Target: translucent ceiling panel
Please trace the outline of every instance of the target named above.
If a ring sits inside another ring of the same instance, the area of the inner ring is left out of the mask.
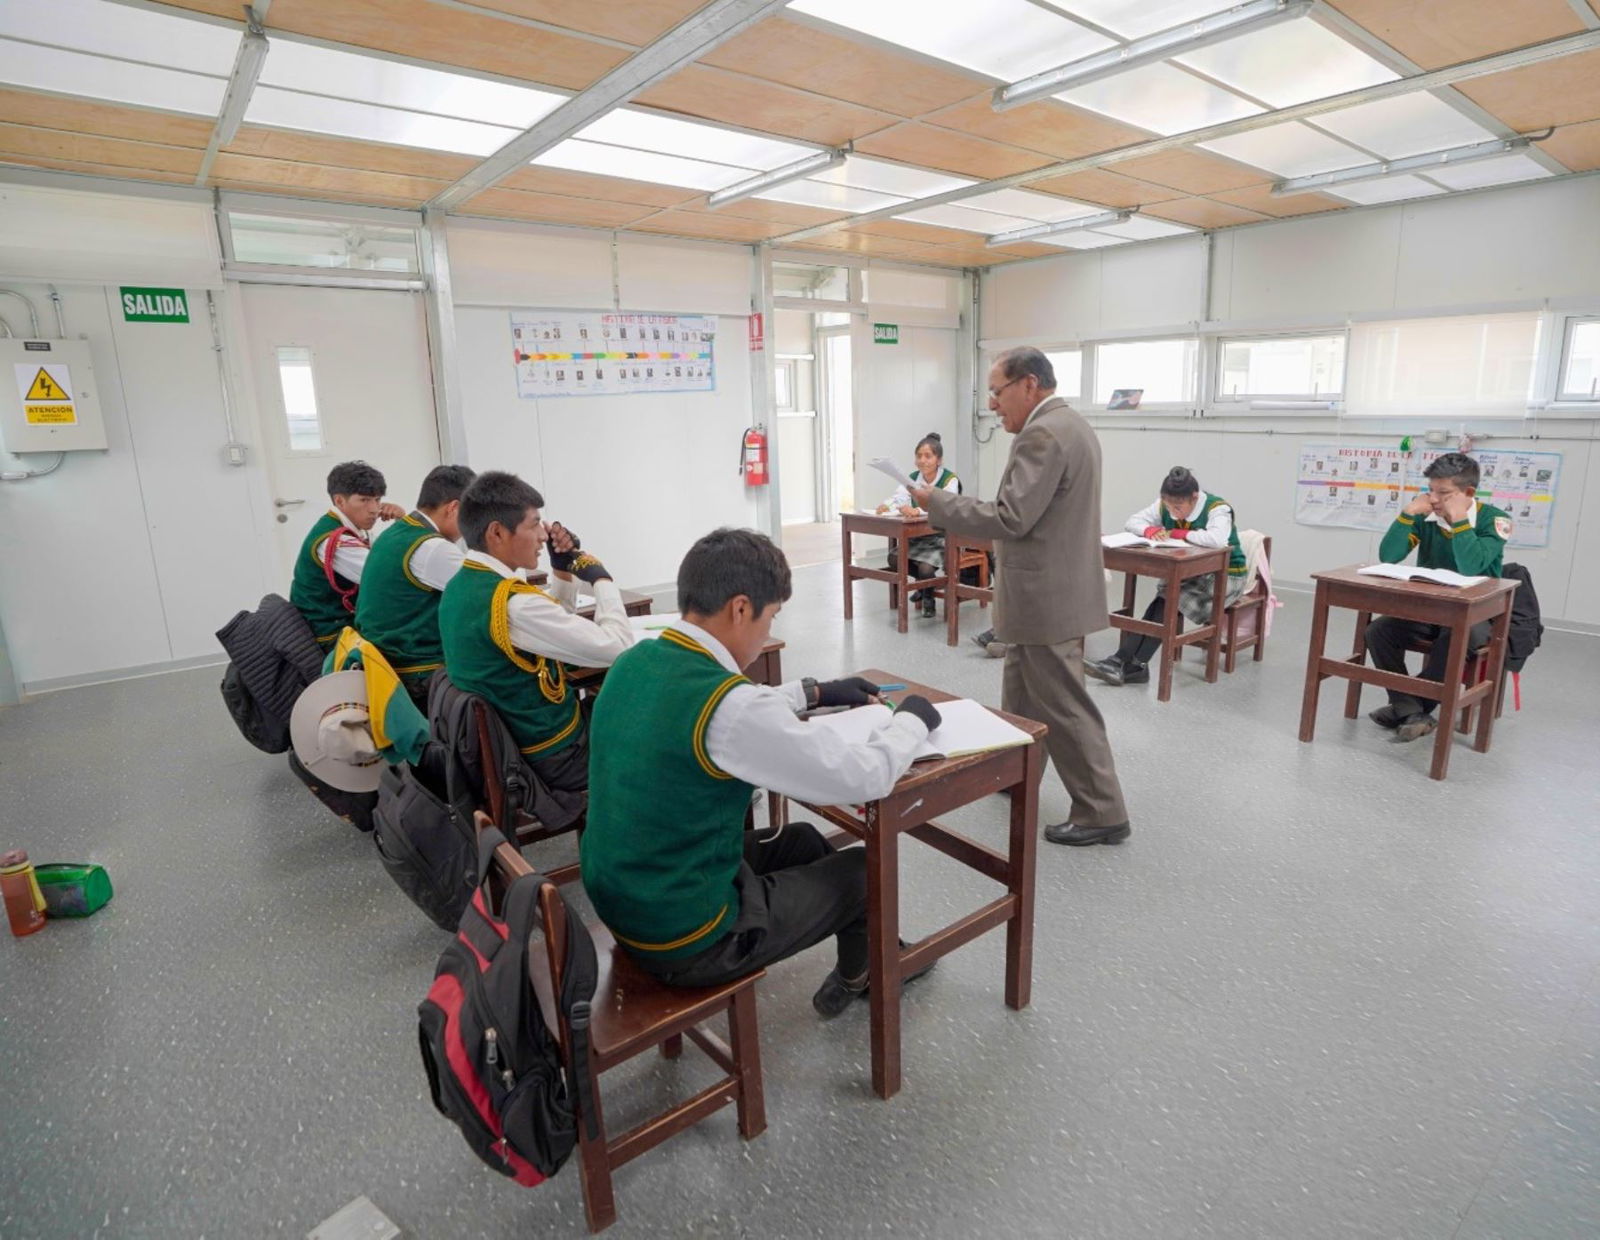
[[[482,157],[493,153],[519,133],[516,129],[307,94],[258,85],[245,116],[250,123]]]
[[[894,205],[910,200],[906,197],[883,194],[852,187],[805,179],[790,182],[754,196],[758,198],[857,213]]]
[[[1085,229],[1051,236],[1043,236],[1029,239],[1031,243],[1035,242],[1067,249],[1082,250],[1102,248],[1117,245],[1130,244],[1130,239],[1112,236],[1092,230]]]
[[[1175,58],[1221,82],[1278,107],[1336,94],[1395,79],[1400,76],[1340,36],[1308,19],[1304,18],[1252,32]]]
[[[1002,189],[964,199],[961,205],[987,211],[999,212],[1038,222],[1056,222],[1103,213],[1107,208],[1085,204],[1068,199],[1020,189]]]
[[[1092,231],[1128,240],[1147,240],[1173,236],[1194,231],[1188,227],[1151,217],[1135,216],[1124,222],[1098,227]]]
[[[1318,117],[1317,125],[1386,159],[1392,159],[1490,140],[1496,136],[1445,102],[1426,92],[1420,92],[1360,105]]]
[[[814,181],[845,185],[886,194],[914,198],[925,197],[974,184],[973,180],[912,167],[850,155],[842,165],[807,178]]]
[[[897,218],[990,235],[996,233],[1030,226],[1039,223],[1035,220],[980,210],[957,204],[944,204],[902,213]]]
[[[807,14],[1008,82],[1077,59],[1113,45],[1113,41],[1027,0],[883,0],[793,0],[787,11]]]
[[[228,76],[241,40],[237,29],[98,0],[5,0],[0,5],[0,34],[75,50],[152,63],[167,68]]]
[[[1456,190],[1470,189],[1547,177],[1553,174],[1526,154],[1517,153],[1500,158],[1429,171],[1426,176]]]
[[[1408,175],[1395,175],[1373,181],[1353,183],[1329,188],[1326,192],[1354,203],[1369,205],[1436,195],[1446,192],[1437,185],[1420,177]]]
[[[1373,162],[1369,155],[1296,121],[1198,144],[1217,153],[1286,177],[1323,172]]]
[[[1133,39],[1165,29],[1236,6],[1242,0],[1045,0],[1053,7],[1113,31],[1124,38]]]
[[[527,128],[565,100],[561,95],[439,70],[411,66],[373,56],[306,45],[274,37],[260,80],[265,85],[510,127]]]
[[[141,65],[0,38],[0,83],[171,111],[214,116],[220,109],[227,79]]]
[[[819,148],[727,130],[711,125],[667,117],[625,107],[611,112],[579,131],[578,137],[583,140],[755,170],[768,170],[794,162],[814,152]]]
[[[1229,91],[1166,63],[1139,67],[1057,95],[1062,100],[1165,136],[1261,112],[1262,108]]]
[[[606,145],[574,139],[569,139],[534,159],[533,163],[537,165],[709,191],[726,187],[752,175],[752,170]]]

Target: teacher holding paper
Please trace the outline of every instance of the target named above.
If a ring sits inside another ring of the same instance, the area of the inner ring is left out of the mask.
[[[995,501],[982,501],[916,485],[910,492],[937,528],[996,541],[996,640],[1006,643],[1001,709],[1048,724],[1047,751],[1072,800],[1068,820],[1045,828],[1046,840],[1066,845],[1118,844],[1132,833],[1102,716],[1087,691],[1084,674],[1084,636],[1108,626],[1101,543],[1100,448],[1093,430],[1082,416],[1056,395],[1052,363],[1038,349],[1023,347],[1006,351],[995,361],[988,378],[989,407],[1014,437]]]

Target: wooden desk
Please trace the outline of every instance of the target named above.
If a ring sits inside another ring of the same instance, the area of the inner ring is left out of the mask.
[[[840,512],[842,551],[843,591],[843,613],[846,620],[853,619],[853,581],[859,579],[881,580],[891,584],[890,605],[898,610],[897,627],[900,633],[908,632],[909,593],[915,589],[936,587],[947,583],[944,575],[915,581],[909,577],[909,544],[912,539],[935,534],[935,530],[925,518],[911,519],[892,514],[884,515],[860,512]],[[893,570],[859,567],[853,561],[852,536],[858,534],[888,538],[897,548],[897,568]]]
[[[945,532],[945,564],[948,581],[945,587],[944,605],[947,630],[947,645],[953,647],[959,644],[959,607],[961,602],[968,599],[977,599],[984,610],[995,600],[993,587],[964,585],[961,581],[961,557],[964,552],[979,551],[986,555],[993,554],[993,540]]]
[[[1110,614],[1112,628],[1159,639],[1161,646],[1157,701],[1170,700],[1173,666],[1185,645],[1205,643],[1206,650],[1205,680],[1213,684],[1217,679],[1224,621],[1229,547],[1201,548],[1184,545],[1181,549],[1157,550],[1145,547],[1103,547],[1103,560],[1106,570],[1125,574],[1122,608]],[[1214,603],[1210,622],[1186,632],[1182,629],[1184,621],[1178,602],[1182,581],[1206,574],[1215,574]],[[1134,615],[1137,576],[1149,576],[1165,582],[1166,606],[1162,622],[1146,621]]]
[[[1362,684],[1371,684],[1440,702],[1430,777],[1442,781],[1447,775],[1454,721],[1459,710],[1482,703],[1473,747],[1478,753],[1489,750],[1495,714],[1493,705],[1503,675],[1512,602],[1518,584],[1515,579],[1491,579],[1465,588],[1360,575],[1355,565],[1311,574],[1316,586],[1299,736],[1303,743],[1313,739],[1321,681],[1329,676],[1348,679],[1344,716],[1352,720],[1358,716]],[[1366,667],[1365,631],[1374,613],[1450,628],[1448,652],[1442,682]],[[1357,612],[1351,655],[1333,660],[1324,653],[1329,607],[1344,607]],[[1462,685],[1470,626],[1491,620],[1486,678],[1469,688]]]
[[[1044,759],[1045,724],[997,712],[1033,737],[1033,744],[966,757],[916,764],[885,798],[865,806],[864,818],[850,808],[809,805],[808,809],[867,845],[872,1088],[883,1098],[890,1098],[902,1088],[900,998],[903,977],[998,926],[1006,926],[1005,1004],[1018,1011],[1030,1003],[1039,783]],[[911,836],[1006,887],[1005,894],[908,947],[899,948],[899,851],[901,835]],[[1010,788],[1008,848],[1003,854],[933,821],[934,815],[947,812]],[[908,693],[920,693],[937,704],[954,696],[877,668],[856,673],[877,683],[905,683]]]

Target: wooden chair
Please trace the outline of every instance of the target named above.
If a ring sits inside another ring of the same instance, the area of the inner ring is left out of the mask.
[[[1470,687],[1482,682],[1487,676],[1489,659],[1488,648],[1468,650],[1464,671],[1464,685]],[[1495,696],[1495,719],[1503,717],[1507,682],[1515,684],[1514,709],[1520,712],[1520,672],[1507,671],[1502,677]],[[1477,704],[1460,709],[1455,730],[1460,734],[1469,733],[1475,724]],[[1432,641],[1420,638],[1408,643],[1407,650],[1426,655],[1432,648]]]
[[[520,810],[509,815],[505,805],[505,794],[499,770],[493,759],[488,705],[480,699],[473,703],[479,746],[480,761],[485,783],[483,791],[489,819],[492,823],[509,822],[511,830],[506,834],[520,848],[573,831],[582,832],[587,817],[581,814],[573,823],[557,828],[547,827],[536,817]],[[545,872],[555,883],[566,883],[579,878],[579,864],[550,868]]]
[[[1220,648],[1223,658],[1223,671],[1228,674],[1234,673],[1238,654],[1246,650],[1254,649],[1253,661],[1259,662],[1263,660],[1268,608],[1271,604],[1270,591],[1260,573],[1248,591],[1225,609],[1225,625]],[[1271,536],[1262,536],[1261,559],[1270,565],[1272,546]],[[1239,633],[1241,622],[1253,614],[1255,626],[1242,638]]]
[[[560,894],[547,887],[540,895],[546,953],[530,955],[531,979],[549,1028],[558,1039],[571,1082],[586,1073],[594,1114],[577,1114],[579,1155],[585,1211],[591,1232],[599,1232],[616,1220],[612,1175],[615,1169],[731,1103],[736,1106],[739,1134],[748,1141],[766,1129],[755,986],[764,969],[722,986],[689,989],[666,986],[638,968],[601,924],[587,927],[597,949],[598,981],[590,1007],[586,1062],[572,1062],[573,1033],[566,1015],[558,1015],[554,996],[560,993],[569,911]],[[680,1056],[687,1035],[726,1075],[690,1098],[614,1138],[607,1137],[600,1097],[600,1074],[657,1046],[667,1059]],[[525,859],[508,844],[495,850],[496,875],[509,879],[532,871]],[[728,1042],[698,1026],[725,1012],[728,1020]],[[475,818],[480,830],[492,823],[480,812]]]

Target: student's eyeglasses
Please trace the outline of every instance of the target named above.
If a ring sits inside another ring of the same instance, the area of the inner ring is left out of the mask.
[[[988,394],[991,399],[998,399],[1001,393],[1011,386],[1021,381],[1028,376],[1021,376],[1001,385],[999,389],[993,388],[988,389]]]

